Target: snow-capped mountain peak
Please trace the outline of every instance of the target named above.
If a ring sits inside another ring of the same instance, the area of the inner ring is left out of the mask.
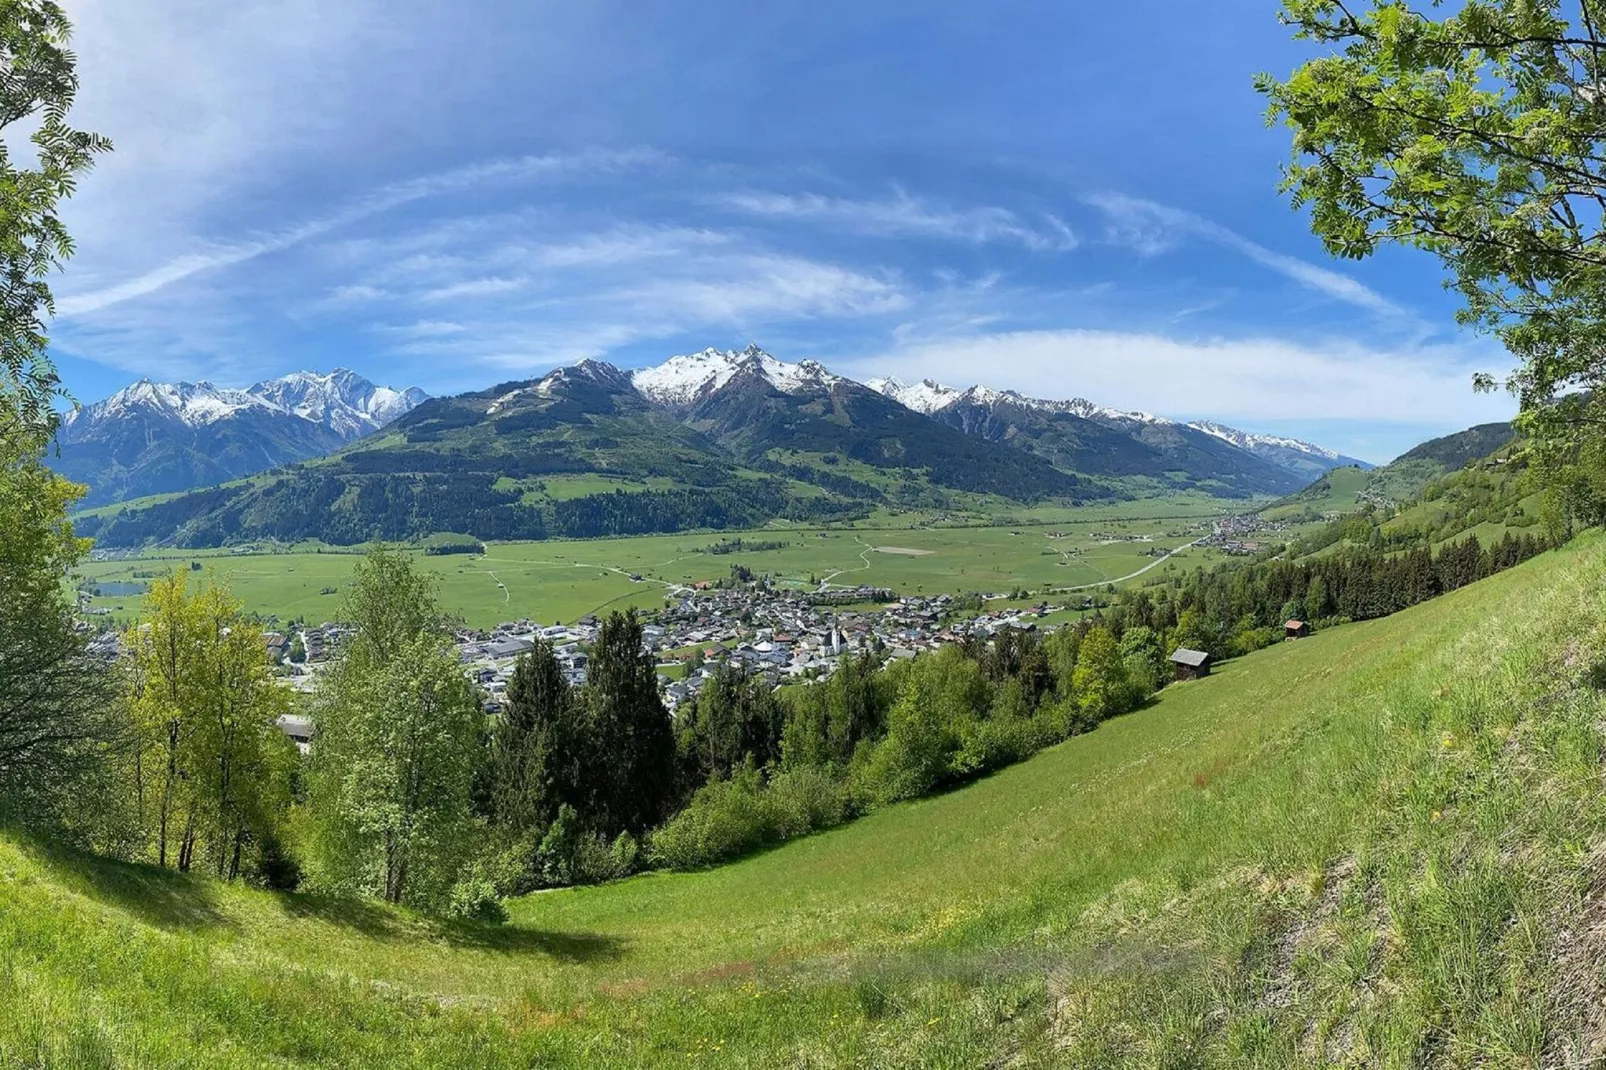
[[[243,389],[217,386],[207,381],[161,383],[145,377],[103,400],[68,414],[63,423],[70,433],[109,420],[143,417],[174,421],[195,429],[251,411],[269,415],[296,416],[331,429],[345,439],[352,439],[383,426],[428,398],[417,387],[401,391],[376,385],[348,370],[338,369],[326,375],[313,372],[297,372]]]
[[[1121,410],[1097,404],[1082,398],[1074,398],[1066,402],[1058,403],[1064,406],[1061,410],[1090,419],[1097,419],[1131,424],[1174,425],[1176,421],[1140,410]]]
[[[893,377],[870,379],[866,385],[916,411],[929,415],[960,402],[987,407],[1003,404],[1011,404],[1041,411],[1067,413],[1087,418],[1125,423],[1170,424],[1174,421],[1141,411],[1123,411],[1095,404],[1084,399],[1056,400],[1031,397],[1012,390],[1000,390],[979,384],[960,390],[928,378],[911,385]]]
[[[635,388],[646,397],[660,404],[676,406],[691,405],[723,387],[739,374],[757,374],[783,393],[800,393],[813,388],[826,387],[840,380],[816,361],[806,360],[793,364],[776,359],[754,343],[741,350],[724,351],[711,347],[698,353],[671,357],[661,364],[633,372],[630,377]]]
[[[914,384],[907,384],[894,377],[870,379],[865,385],[915,411],[929,415],[941,409],[958,398],[962,392],[928,378]]]
[[[358,437],[392,421],[427,399],[427,395],[416,387],[402,390],[376,385],[348,369],[338,368],[329,373],[297,372],[255,384],[248,392],[272,403],[283,410],[328,427],[348,439]]]
[[[242,410],[254,408],[274,409],[271,403],[244,390],[217,387],[208,382],[186,383],[160,383],[143,378],[100,402],[69,413],[64,422],[67,427],[98,420],[144,414],[176,421],[190,427],[203,426],[234,415]]]
[[[1335,451],[1307,442],[1289,437],[1248,432],[1210,421],[1195,421],[1188,426],[1228,442],[1240,448],[1253,451],[1258,447],[1271,447],[1296,451],[1331,461],[1341,460],[1341,455]]]

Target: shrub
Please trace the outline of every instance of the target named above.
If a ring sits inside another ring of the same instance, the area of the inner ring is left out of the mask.
[[[491,880],[479,874],[475,874],[457,883],[451,888],[444,913],[449,919],[495,923],[505,922],[507,915]]]
[[[587,830],[577,812],[571,806],[564,804],[536,850],[536,866],[544,883],[556,886],[599,883],[622,878],[635,869],[639,853],[637,843],[628,833],[622,833],[611,843],[599,833]]]
[[[822,767],[798,767],[776,775],[768,784],[750,764],[735,771],[729,779],[712,780],[699,789],[688,806],[651,835],[650,854],[653,861],[672,869],[697,868],[733,858],[762,846],[839,824],[849,815],[845,787]]]
[[[974,775],[999,769],[1024,759],[1057,740],[1058,736],[1053,720],[1047,717],[1033,718],[1014,716],[973,722],[963,734],[960,747],[952,762],[952,772],[958,776]]]
[[[654,860],[671,868],[684,869],[706,865],[747,852],[776,838],[778,834],[765,801],[760,774],[750,766],[735,771],[730,779],[713,780],[699,788],[687,807],[654,833],[651,840],[651,852]]]
[[[924,700],[916,686],[909,686],[889,714],[889,733],[854,771],[854,797],[872,805],[882,805],[927,794],[950,773],[953,758],[961,745],[958,727],[937,704]]]
[[[849,809],[844,785],[824,769],[817,767],[800,767],[776,775],[769,783],[764,794],[772,824],[779,839],[789,839],[840,824],[847,818]]]

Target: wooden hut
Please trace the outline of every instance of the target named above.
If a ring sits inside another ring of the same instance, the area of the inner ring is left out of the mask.
[[[1309,625],[1305,622],[1295,619],[1285,620],[1285,639],[1294,639],[1306,637],[1310,634]]]
[[[1182,647],[1175,650],[1169,659],[1174,667],[1176,680],[1192,680],[1208,675],[1212,656],[1205,652]]]

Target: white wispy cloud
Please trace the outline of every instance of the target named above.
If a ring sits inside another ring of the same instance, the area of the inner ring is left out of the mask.
[[[647,149],[620,151],[592,151],[575,154],[535,156],[486,162],[394,183],[375,190],[334,214],[300,224],[283,232],[204,252],[186,254],[123,281],[81,293],[68,293],[57,299],[58,319],[85,315],[134,298],[142,297],[199,273],[234,266],[270,253],[280,252],[355,223],[417,201],[454,194],[490,185],[526,182],[581,173],[610,172],[663,159],[662,155]]]
[[[909,343],[848,361],[843,368],[856,376],[893,375],[907,379],[929,376],[960,386],[977,382],[1049,398],[1085,397],[1106,404],[1188,418],[1203,416],[1250,422],[1291,418],[1383,422],[1452,427],[1508,417],[1514,408],[1509,398],[1474,394],[1469,385],[1473,370],[1500,371],[1505,361],[1499,352],[1486,346],[1375,348],[1344,340],[1317,342],[1264,337],[1179,339],[1153,333],[1067,329],[986,333]]]
[[[1110,193],[1088,195],[1085,200],[1105,215],[1107,240],[1126,246],[1144,255],[1157,255],[1175,247],[1184,237],[1199,237],[1231,250],[1310,289],[1377,314],[1400,319],[1412,318],[1412,314],[1394,301],[1341,272],[1266,248],[1234,231],[1191,212],[1139,198]]]
[[[490,276],[481,278],[468,279],[426,291],[419,298],[428,301],[457,301],[465,299],[509,294],[526,288],[530,284],[527,278]]]
[[[911,299],[894,279],[795,256],[766,255],[729,258],[719,273],[705,269],[674,278],[658,278],[619,291],[614,297],[623,303],[693,321],[701,319],[715,323],[740,325],[756,317],[864,316],[897,312],[907,307]]]
[[[757,191],[735,191],[712,199],[728,211],[772,219],[789,219],[819,222],[847,230],[883,236],[925,236],[980,244],[1006,242],[1041,251],[1069,251],[1077,246],[1076,236],[1062,219],[1045,213],[1036,227],[1013,211],[993,205],[958,209],[940,206],[901,191],[889,199],[872,200],[830,197],[814,193],[792,194]]]

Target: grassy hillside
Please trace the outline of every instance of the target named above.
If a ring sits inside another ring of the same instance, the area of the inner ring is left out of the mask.
[[[1206,681],[1170,687],[1155,704],[960,791],[903,806],[717,870],[537,895],[513,904],[507,927],[438,926],[381,908],[261,893],[63,854],[0,836],[0,1066],[996,1066],[1581,1065],[1606,1052],[1599,1016],[1606,938],[1596,886],[1606,807],[1599,790],[1606,620],[1606,539],[1598,536],[1385,620],[1339,628],[1231,662]]]
[[[1357,507],[1360,494],[1367,486],[1372,474],[1356,466],[1343,466],[1327,472],[1297,493],[1276,501],[1261,511],[1261,515],[1274,520],[1317,520],[1330,515],[1349,512]]]
[[[1497,453],[1508,456],[1515,437],[1511,423],[1490,423],[1424,442],[1387,464],[1365,472],[1355,466],[1334,469],[1298,492],[1276,502],[1262,512],[1271,519],[1315,519],[1326,514],[1347,512],[1366,502],[1393,505],[1415,501],[1435,483]]]

